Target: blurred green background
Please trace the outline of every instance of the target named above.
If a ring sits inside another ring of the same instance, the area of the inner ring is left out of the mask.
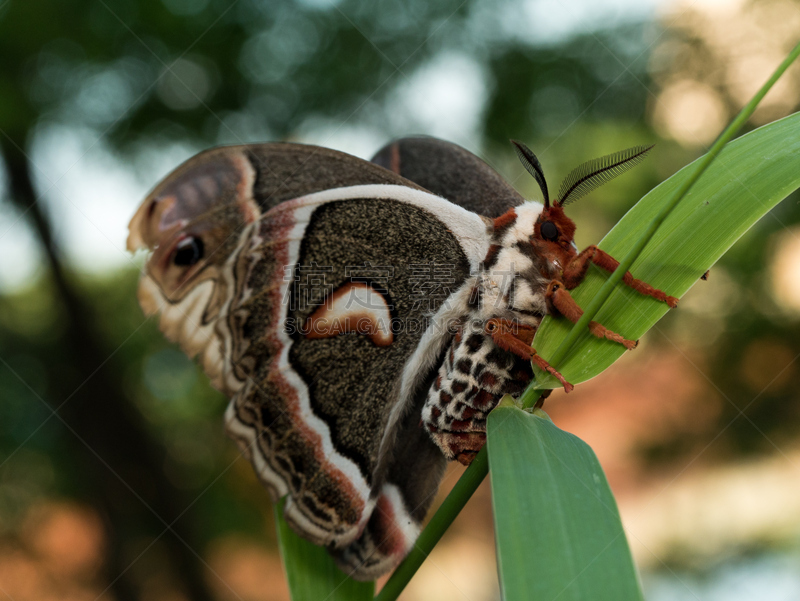
[[[516,161],[507,139],[523,139],[540,157],[553,186],[577,163],[630,146],[658,142],[648,162],[572,207],[579,247],[596,242],[640,196],[702,152],[798,40],[800,3],[792,0],[576,0],[460,0],[396,2],[336,0],[273,2],[199,0],[115,1],[0,0],[0,562],[0,594],[14,601],[59,599],[252,600],[286,599],[267,495],[221,429],[225,399],[211,389],[203,372],[161,337],[155,320],[145,320],[134,297],[142,256],[125,252],[126,223],[149,188],[190,155],[211,145],[286,140],[330,146],[367,158],[394,136],[428,134],[454,141],[484,157],[530,198],[538,197],[535,186]],[[617,495],[649,599],[796,599],[800,597],[800,209],[797,195],[784,201],[745,236],[638,348],[610,370],[567,397],[557,391],[545,406],[559,426],[580,435],[596,449]],[[498,599],[488,491],[481,489],[407,590],[405,599]],[[795,65],[765,99],[751,127],[788,115],[800,106],[800,70]],[[453,465],[442,488],[446,492],[461,472]]]

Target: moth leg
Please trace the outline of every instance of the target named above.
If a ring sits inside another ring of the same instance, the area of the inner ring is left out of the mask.
[[[485,328],[486,333],[490,335],[498,347],[534,363],[539,367],[556,377],[567,392],[571,392],[574,388],[565,378],[533,349],[531,345],[535,328],[515,323],[503,319],[495,318],[487,322]]]
[[[552,392],[552,390],[544,390],[541,395],[535,404],[533,408],[536,409],[540,409],[544,404],[545,400],[549,397]]]
[[[619,262],[606,252],[593,245],[588,247],[573,259],[563,270],[563,278],[564,284],[569,291],[579,285],[585,277],[590,262],[607,271],[612,272],[619,266]],[[679,299],[667,295],[661,290],[655,288],[643,281],[635,278],[628,270],[623,277],[623,282],[630,287],[640,293],[651,297],[662,302],[666,302],[670,308],[676,308]]]
[[[548,286],[546,296],[549,305],[554,309],[573,323],[577,322],[583,314],[583,311],[571,296],[563,283],[557,280],[552,280]],[[601,324],[595,321],[591,321],[588,327],[590,332],[595,336],[599,338],[604,338],[623,345],[630,351],[638,345],[638,341],[627,340],[620,335],[606,328]]]

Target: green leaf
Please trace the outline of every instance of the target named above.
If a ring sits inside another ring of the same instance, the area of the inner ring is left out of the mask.
[[[541,410],[532,415],[512,406],[502,405],[488,416],[487,433],[499,577],[504,600],[563,601],[642,600],[642,594],[615,501],[596,456],[588,445],[573,435],[558,429]]]
[[[325,548],[314,544],[298,536],[282,518],[285,499],[275,506],[275,518],[280,550],[289,586],[292,601],[367,601],[372,599],[374,594],[374,582],[359,582],[350,578],[338,568]]]
[[[630,270],[634,276],[673,296],[680,297],[751,227],[780,201],[800,186],[800,112],[750,132],[727,145],[716,160],[656,232]],[[593,319],[629,339],[638,339],[669,310],[666,305],[619,284],[613,294]],[[692,163],[654,189],[639,201],[597,246],[614,256],[621,257],[642,234],[661,207],[695,168],[696,163]],[[626,351],[621,345],[593,337],[587,330],[578,340],[568,356],[558,367],[568,381],[575,384],[588,380],[606,369]],[[566,319],[545,317],[535,337],[534,348],[545,358],[557,348],[572,326]],[[579,305],[585,306],[599,290],[609,274],[592,265],[584,282],[571,293]],[[535,368],[536,388],[557,388],[561,385],[555,378]]]

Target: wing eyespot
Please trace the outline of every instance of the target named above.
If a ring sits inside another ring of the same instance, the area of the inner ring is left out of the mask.
[[[195,264],[203,258],[204,250],[204,245],[201,239],[197,237],[191,236],[181,240],[177,245],[172,261],[175,266],[191,266]]]

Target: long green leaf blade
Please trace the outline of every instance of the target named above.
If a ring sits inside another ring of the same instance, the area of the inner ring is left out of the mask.
[[[753,225],[779,202],[800,186],[800,114],[796,114],[753,131],[728,144],[718,158],[658,230],[631,268],[633,275],[674,296],[681,296]],[[638,339],[668,311],[666,305],[637,293],[620,283],[594,320],[630,339]],[[694,162],[654,189],[639,201],[598,245],[614,256],[622,256],[639,237],[664,203],[693,171]],[[568,357],[559,366],[559,370],[573,385],[588,380],[603,371],[625,352],[623,347],[612,342],[595,338],[587,330],[579,339]],[[572,325],[567,320],[545,317],[533,343],[537,352],[545,358],[558,347]],[[608,275],[592,265],[585,280],[572,294],[578,304],[586,304],[598,291]],[[556,388],[561,385],[554,377],[536,370],[536,388]]]
[[[558,429],[542,411],[531,414],[511,406],[500,406],[488,416],[487,432],[494,518],[496,531],[498,572],[505,601],[586,601],[641,601],[642,593],[615,501],[596,456],[588,445],[573,435]]]
[[[283,518],[283,506],[285,501],[283,499],[275,508],[275,518],[280,550],[289,586],[292,601],[367,601],[372,599],[374,594],[374,582],[357,582],[338,569],[333,560],[323,547],[314,544],[298,536],[288,525]]]

